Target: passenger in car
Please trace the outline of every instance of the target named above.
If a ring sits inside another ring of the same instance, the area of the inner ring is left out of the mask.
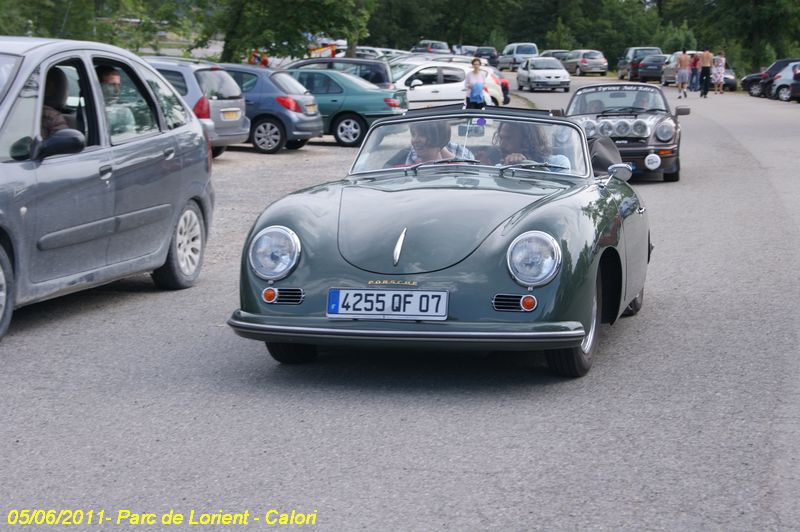
[[[405,164],[409,165],[429,161],[454,158],[474,159],[474,156],[470,150],[456,143],[451,141],[451,128],[444,122],[413,123],[410,128],[412,146],[406,158]]]
[[[68,84],[66,76],[62,70],[54,66],[48,71],[45,86],[45,91],[41,122],[41,135],[44,140],[56,131],[68,128],[68,124],[61,112],[66,102],[68,94]]]
[[[569,169],[571,168],[569,160],[565,155],[553,154],[550,145],[538,126],[519,122],[513,122],[501,121],[493,137],[493,149],[484,153],[482,161],[485,164],[501,165],[521,163],[524,161],[545,162]]]
[[[101,84],[110,134],[113,136],[135,132],[135,119],[132,111],[126,106],[120,103],[119,100],[121,85],[121,77],[118,71],[113,67],[109,65],[100,65],[96,67],[96,73]]]

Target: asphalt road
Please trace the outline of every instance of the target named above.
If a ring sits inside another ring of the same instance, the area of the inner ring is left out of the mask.
[[[272,361],[262,344],[237,337],[224,323],[238,303],[238,264],[244,236],[261,208],[291,190],[342,177],[356,151],[338,148],[329,136],[302,149],[265,157],[246,147],[232,149],[215,161],[216,217],[199,285],[182,292],[158,292],[145,275],[18,310],[0,351],[0,529],[7,529],[9,510],[25,508],[103,510],[114,518],[103,526],[71,529],[115,530],[117,512],[248,512],[263,519],[240,529],[260,529],[267,510],[316,512],[319,530],[578,530],[790,530],[800,528],[800,385],[797,324],[800,179],[795,151],[800,106],[729,93],[702,100],[691,94],[691,115],[683,117],[682,176],[678,183],[642,182],[637,185],[649,209],[654,247],[642,313],[604,329],[595,366],[587,377],[571,381],[553,377],[537,359],[414,352],[328,352],[313,365],[285,368]],[[540,108],[565,107],[570,94],[526,94]],[[675,89],[667,90],[672,104],[679,103]]]

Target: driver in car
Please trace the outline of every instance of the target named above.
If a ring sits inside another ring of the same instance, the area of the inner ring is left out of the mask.
[[[553,154],[552,150],[541,130],[534,124],[517,122],[501,121],[496,131],[492,141],[494,149],[481,154],[483,164],[501,165],[516,164],[528,161],[550,163],[557,167],[571,168],[569,160],[565,155]]]

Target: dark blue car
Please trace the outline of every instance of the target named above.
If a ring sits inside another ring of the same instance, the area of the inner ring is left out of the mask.
[[[241,88],[245,98],[246,114],[251,123],[250,140],[257,151],[264,153],[275,153],[285,146],[289,149],[298,149],[305,145],[309,139],[323,135],[323,121],[315,99],[306,88],[285,72],[244,64],[224,64],[223,66]]]

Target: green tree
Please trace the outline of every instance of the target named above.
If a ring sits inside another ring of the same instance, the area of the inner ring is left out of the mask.
[[[553,30],[547,32],[545,39],[545,44],[547,48],[564,49],[573,49],[577,46],[577,41],[567,25],[559,17]]]

